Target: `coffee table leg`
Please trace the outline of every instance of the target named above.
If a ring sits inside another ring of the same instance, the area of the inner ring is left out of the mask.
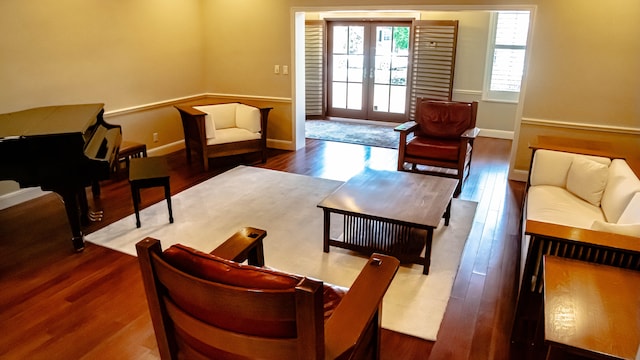
[[[330,225],[330,213],[327,209],[323,209],[324,217],[323,243],[324,241],[323,250],[326,253],[330,252],[329,251],[329,239],[330,233],[329,235]]]
[[[445,220],[445,226],[448,226],[449,224],[451,213],[451,208],[452,200],[450,200],[443,216]]]
[[[433,228],[428,228],[427,231],[426,239],[424,263],[423,274],[428,275],[429,273],[430,264],[431,260],[431,252],[433,236]]]

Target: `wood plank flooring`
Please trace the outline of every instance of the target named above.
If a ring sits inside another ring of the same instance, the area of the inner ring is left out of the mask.
[[[158,355],[136,258],[91,244],[81,253],[74,253],[63,205],[56,194],[50,194],[0,211],[0,359],[157,359]],[[450,301],[436,343],[430,342],[384,330],[382,341],[382,359],[509,359],[509,335],[516,296],[515,287],[516,261],[519,248],[519,222],[524,184],[507,180],[511,141],[480,137],[476,142],[471,173],[459,198],[479,202],[473,229],[465,249]],[[364,168],[395,170],[397,150],[307,139],[307,147],[297,152],[272,150],[267,162],[259,167],[345,181]],[[92,208],[105,210],[104,220],[84,228],[87,234],[133,213],[130,190],[126,178],[102,181],[102,196],[89,204]],[[235,166],[242,158],[211,161],[212,169],[205,174],[197,164],[187,165],[183,151],[167,156],[171,170],[172,194],[181,191]],[[163,200],[162,189],[143,189],[142,208]]]

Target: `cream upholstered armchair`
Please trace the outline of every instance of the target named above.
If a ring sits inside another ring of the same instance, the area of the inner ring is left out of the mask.
[[[191,162],[192,153],[196,154],[201,160],[206,172],[209,165],[209,158],[221,157],[249,153],[260,153],[262,163],[266,162],[267,154],[266,140],[267,136],[267,120],[271,108],[261,108],[240,103],[224,103],[196,106],[176,106],[181,116],[185,138],[187,161]]]

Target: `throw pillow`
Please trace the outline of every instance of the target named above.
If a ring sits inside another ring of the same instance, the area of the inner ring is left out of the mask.
[[[634,224],[616,224],[595,220],[590,228],[593,230],[606,232],[636,237],[640,237],[640,223]]]
[[[582,199],[599,208],[603,192],[607,183],[608,171],[607,166],[585,158],[576,156],[572,162],[567,175],[567,182],[566,186],[567,190]]]

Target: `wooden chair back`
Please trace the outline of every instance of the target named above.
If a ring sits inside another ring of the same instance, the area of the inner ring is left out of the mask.
[[[259,290],[227,285],[201,279],[180,271],[163,259],[160,244],[157,239],[139,253],[143,278],[147,292],[151,314],[158,337],[160,352],[163,359],[192,358],[196,359],[205,358],[227,359],[250,358],[279,359],[324,359],[323,282],[302,278],[294,288],[279,290]]]

